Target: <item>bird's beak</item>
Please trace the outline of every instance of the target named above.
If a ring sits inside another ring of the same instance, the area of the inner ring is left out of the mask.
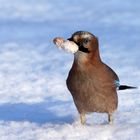
[[[73,41],[73,39],[71,38],[69,38],[66,40]]]

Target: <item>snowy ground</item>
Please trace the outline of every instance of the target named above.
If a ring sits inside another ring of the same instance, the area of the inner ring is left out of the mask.
[[[71,0],[71,2],[54,0],[49,1],[43,0],[38,1],[28,0],[12,0],[0,0],[0,85],[0,140],[79,140],[140,140],[140,90],[130,90],[118,92],[119,98],[119,104],[118,109],[114,115],[114,125],[107,125],[107,115],[95,113],[87,116],[87,126],[82,126],[79,122],[79,117],[76,109],[73,103],[71,96],[66,88],[65,81],[73,60],[73,55],[65,53],[55,48],[52,42],[52,39],[57,36],[61,36],[67,38],[74,32],[78,30],[87,30],[99,37],[101,55],[103,60],[116,71],[120,78],[122,84],[126,84],[140,87],[140,55],[139,48],[140,21],[139,17],[140,9],[140,4],[139,0],[123,0],[125,1],[117,0],[100,1],[98,0],[83,0],[79,1]]]

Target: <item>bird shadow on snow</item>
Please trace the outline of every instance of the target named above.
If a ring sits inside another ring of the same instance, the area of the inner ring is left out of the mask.
[[[44,101],[43,103],[31,104],[32,105],[28,104],[21,103],[15,104],[6,104],[0,105],[0,120],[3,121],[27,121],[40,124],[46,123],[57,124],[73,123],[74,119],[75,118],[71,115],[66,113],[65,115],[63,112],[61,116],[61,111],[59,114],[58,111],[55,111],[55,107],[59,108],[60,107],[61,109],[61,104],[63,104],[63,102],[59,103],[59,101],[57,102],[45,103]],[[53,108],[52,110],[50,107],[50,106]],[[51,104],[52,104],[54,105],[51,106]]]
[[[75,119],[76,109],[74,108],[74,104],[70,101],[60,101],[56,100],[46,99],[46,101],[39,103],[31,104],[21,103],[13,104],[9,103],[0,105],[0,121],[19,121],[17,122],[26,121],[41,124],[47,123],[56,124],[72,124],[76,121]],[[129,95],[129,100],[125,101],[127,103],[123,103],[124,101],[124,97],[122,96],[127,96],[122,94],[120,100],[119,106],[118,109],[114,115],[114,124],[139,124],[140,122],[140,116],[139,118],[140,112],[140,108],[139,95],[137,94]],[[107,118],[107,114],[101,113],[94,113],[87,115],[87,124],[88,126],[95,125],[107,125],[108,123]],[[79,119],[78,122],[80,121]]]

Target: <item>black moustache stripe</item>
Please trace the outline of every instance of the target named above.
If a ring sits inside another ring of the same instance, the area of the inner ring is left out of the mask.
[[[87,49],[89,48],[86,48],[82,45],[78,44],[80,43],[74,42],[75,43],[79,46],[79,51],[81,51],[85,53],[89,53],[91,52]],[[68,40],[73,41],[70,37]]]
[[[79,48],[79,52],[80,51],[87,53],[90,53],[90,51],[88,50],[89,49],[82,46],[80,46]]]

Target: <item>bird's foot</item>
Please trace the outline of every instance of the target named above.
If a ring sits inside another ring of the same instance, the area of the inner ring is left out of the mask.
[[[109,124],[113,124],[113,113],[108,113],[108,118]]]
[[[85,125],[86,121],[86,119],[85,114],[81,113],[83,114],[80,114],[80,118],[82,126],[83,125]]]

